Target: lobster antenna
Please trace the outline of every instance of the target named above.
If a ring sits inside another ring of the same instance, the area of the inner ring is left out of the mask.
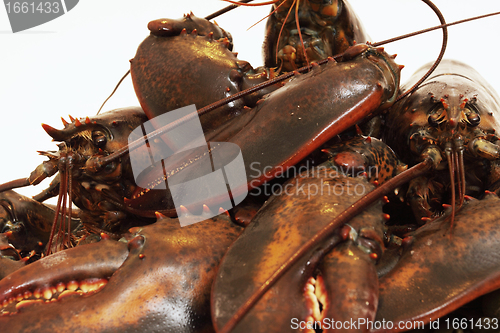
[[[409,90],[397,97],[396,102],[402,99],[406,96],[414,92],[432,73],[437,67],[441,61],[444,56],[446,49],[448,38],[448,32],[445,19],[438,7],[433,4],[430,0],[421,0],[425,3],[433,10],[438,17],[440,21],[443,26],[442,28],[443,34],[443,40],[441,49],[439,54],[436,60],[428,71],[421,77],[419,81],[414,84]]]
[[[224,8],[205,17],[206,20],[210,20],[228,12],[240,6],[236,4],[232,4]],[[252,0],[242,0],[238,3],[244,4],[254,1]]]
[[[486,14],[456,21],[424,29],[414,32],[403,35],[389,39],[375,43],[371,43],[369,44],[375,47],[387,44],[396,41],[421,34],[440,29],[444,27],[448,27],[464,23],[471,21],[497,15],[499,16],[500,12],[494,12],[492,13]]]
[[[256,7],[261,6],[274,4],[281,0],[272,0],[265,2],[257,3],[253,4],[249,4],[241,2],[230,0],[221,0],[232,4],[233,4],[237,6],[247,6],[249,7],[254,6]]]
[[[121,78],[112,92],[108,97],[103,103],[97,113],[97,115],[98,115],[104,106],[107,101],[112,97],[117,90],[118,88],[124,80],[130,73],[130,69],[129,69],[122,78]]]
[[[403,94],[399,96],[396,100],[396,102],[415,91],[425,79],[427,79],[437,66],[442,59],[446,48],[447,38],[447,27],[471,21],[488,17],[498,15],[500,14],[500,12],[496,12],[478,16],[473,17],[461,20],[450,23],[445,23],[441,13],[432,3],[430,4],[423,0],[425,2],[434,10],[440,19],[441,25],[425,29],[389,39],[379,42],[370,44],[375,47],[394,42],[403,39],[421,34],[439,29],[443,29],[443,43],[440,54],[437,59],[433,65],[429,70],[416,84]]]
[[[257,290],[237,311],[218,333],[228,333],[234,328],[243,317],[275,283],[281,277],[304,255],[313,249],[316,245],[330,237],[336,229],[362,212],[364,208],[372,204],[377,200],[388,194],[392,190],[411,180],[428,172],[433,168],[433,162],[431,158],[426,158],[425,160],[389,180],[384,184],[376,188],[372,191],[368,193],[331,221],[310,239],[284,263],[260,286]]]

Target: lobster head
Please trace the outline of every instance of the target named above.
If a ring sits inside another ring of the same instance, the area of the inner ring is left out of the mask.
[[[392,129],[386,133],[387,141],[405,161],[411,164],[431,156],[437,171],[430,181],[436,181],[438,187],[451,190],[450,204],[455,204],[455,183],[458,190],[459,204],[461,205],[466,194],[476,197],[481,196],[485,189],[491,189],[491,184],[498,181],[495,170],[500,154],[499,138],[497,134],[500,129],[498,119],[500,108],[500,98],[476,71],[464,64],[453,60],[444,60],[435,72],[411,95],[397,104],[389,111],[387,119],[387,128]],[[407,83],[406,87],[412,86],[416,80],[431,65],[426,65],[415,74],[414,80]],[[457,67],[461,67],[461,74],[454,74]]]
[[[64,128],[60,130],[54,128],[46,124],[42,124],[45,131],[52,137],[53,141],[63,142],[59,146],[60,150],[58,154],[71,152],[77,156],[74,159],[83,173],[91,173],[84,166],[86,161],[91,157],[100,156],[105,156],[117,151],[122,148],[127,146],[129,137],[132,131],[147,120],[141,108],[137,107],[132,107],[128,108],[116,109],[91,118],[89,117],[78,119],[70,116],[71,124],[62,118]],[[89,174],[90,177],[105,180],[116,179],[122,176],[125,159],[120,163],[111,162],[104,168],[95,173]],[[56,155],[49,153],[42,153],[50,157],[55,157]]]
[[[53,139],[53,141],[67,141],[77,137],[84,137],[89,139],[96,148],[104,150],[115,151],[120,148],[128,142],[128,135],[138,126],[147,120],[140,107],[131,107],[112,110],[91,118],[89,117],[77,119],[70,116],[71,123],[67,122],[64,118],[61,117],[64,127],[61,131],[45,124],[41,124],[44,129]]]
[[[123,221],[126,217],[121,208],[123,197],[131,194],[136,188],[128,154],[113,160],[105,165],[102,169],[97,170],[87,167],[87,162],[91,159],[102,158],[127,147],[130,133],[148,119],[140,107],[132,107],[113,110],[97,116],[78,119],[71,117],[71,123],[63,120],[64,128],[59,130],[45,124],[42,125],[45,131],[56,141],[60,142],[58,152],[40,152],[53,162],[59,172],[59,197],[69,195],[68,202],[72,202],[82,209],[80,216],[83,222],[90,222],[97,225],[100,229],[114,230],[109,226],[116,225],[116,221]]]
[[[357,17],[347,2],[340,0],[329,1],[315,0],[298,1],[294,0],[280,0],[273,5],[273,13],[267,22],[266,33],[266,40],[264,44],[264,51],[265,63],[267,67],[276,67],[281,63],[283,70],[290,71],[301,67],[312,61],[318,61],[343,52],[357,42],[365,43],[369,38]]]

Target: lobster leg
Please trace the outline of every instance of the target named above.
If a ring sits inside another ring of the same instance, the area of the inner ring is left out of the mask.
[[[435,206],[441,202],[442,202],[443,190],[443,185],[437,182],[430,180],[426,175],[412,180],[409,184],[409,189],[407,195],[407,200],[412,209],[417,222],[422,221],[422,218],[427,218],[431,216],[433,211],[435,211],[436,207],[431,207],[431,202]]]
[[[19,194],[11,190],[0,193],[0,219],[3,223],[2,228],[10,243],[24,255],[33,250],[41,252],[49,240],[51,225],[54,219],[55,213],[54,209],[46,205]],[[72,218],[71,223],[71,229],[73,230],[80,224],[78,219]]]

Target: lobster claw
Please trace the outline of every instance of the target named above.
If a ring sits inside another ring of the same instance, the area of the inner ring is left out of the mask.
[[[275,270],[304,243],[332,219],[359,198],[359,196],[336,196],[333,192],[334,186],[355,186],[373,188],[364,177],[352,178],[341,176],[328,180],[324,177],[304,176],[285,184],[285,188],[310,188],[317,186],[331,189],[330,194],[324,192],[310,200],[299,192],[271,198],[231,247],[220,265],[212,293],[214,324],[218,329],[225,325],[236,311]],[[294,318],[299,321],[305,321],[314,317],[314,308],[318,307],[317,302],[311,294],[304,291],[311,287],[305,286],[323,257],[334,247],[343,240],[338,231],[327,242],[320,244],[298,262],[273,286],[235,328],[234,332],[286,332],[291,330],[290,320]],[[375,205],[358,217],[360,224],[378,215],[381,221],[381,204]]]
[[[348,62],[343,63],[329,62],[306,74],[294,78],[279,89],[268,95],[252,109],[245,109],[235,118],[234,112],[224,113],[230,115],[225,118],[211,112],[200,116],[200,122],[209,140],[232,143],[240,147],[245,168],[247,172],[247,182],[232,190],[241,194],[249,188],[255,188],[272,179],[288,168],[298,163],[324,143],[383,106],[392,104],[397,96],[399,81],[399,68],[387,54],[365,45],[355,48],[364,50]],[[147,115],[152,118],[185,104],[185,95],[194,96],[198,107],[217,97],[221,92],[219,86],[210,85],[201,91],[198,87],[186,87],[178,94],[178,85],[171,81],[179,77],[178,70],[193,75],[192,81],[198,81],[194,77],[215,76],[222,75],[229,90],[224,94],[237,91],[239,87],[228,74],[232,66],[236,66],[234,58],[223,52],[206,49],[211,43],[198,36],[159,38],[150,35],[139,48],[131,70],[137,95]],[[183,173],[189,175],[200,173],[200,165],[212,163],[208,154],[194,154],[188,159],[195,161],[180,168],[166,168],[165,174],[179,176]],[[190,64],[181,54],[186,46],[186,37],[190,43],[202,43],[198,46],[205,51],[203,60],[207,65],[200,65],[195,71],[187,68]],[[151,210],[165,209],[152,194],[147,194],[138,200],[146,201],[154,206]],[[165,62],[183,58],[183,63],[176,66],[165,66]],[[135,199],[140,196],[136,194],[129,206],[134,209],[143,203]],[[151,75],[160,75],[163,79],[152,85],[150,80]],[[309,92],[312,88],[320,92],[317,98],[311,100]],[[223,126],[217,127],[222,122],[226,122]],[[219,127],[215,132],[210,130]],[[277,122],[282,126],[276,127]]]
[[[330,253],[325,256],[318,268],[319,272],[317,279],[316,285],[319,302],[323,305],[323,310],[320,317],[323,324],[323,332],[333,332],[335,328],[334,323],[330,322],[333,317],[336,322],[346,323],[355,318],[363,323],[362,321],[368,322],[374,320],[378,306],[379,288],[377,273],[375,266],[376,261],[365,252],[356,244],[352,240],[339,245]],[[361,331],[367,331],[366,327],[361,327]]]
[[[212,332],[209,314],[209,295],[216,266],[229,245],[241,233],[241,227],[236,226],[224,215],[182,228],[177,219],[167,219],[159,213],[157,222],[151,225],[133,229],[138,234],[128,235],[128,243],[119,242],[109,239],[104,239],[97,243],[84,245],[48,256],[9,275],[0,282],[0,304],[9,305],[7,316],[0,316],[0,325],[3,329],[14,332],[53,332],[55,327],[74,331],[89,330],[95,332],[126,331],[178,331],[180,326],[186,329],[182,332]],[[31,303],[10,304],[9,300],[23,300],[26,296]],[[98,281],[97,287],[94,278],[110,277],[108,281]],[[30,300],[34,296],[41,296],[36,300]],[[46,302],[41,299],[52,300]]]
[[[330,318],[363,318],[374,321],[378,297],[378,281],[375,265],[376,259],[383,254],[383,223],[382,204],[378,202],[350,221],[350,227],[336,230],[330,238],[319,244],[303,257],[273,285],[235,327],[234,332],[287,332],[299,328],[304,329],[304,323],[319,321]],[[334,218],[373,188],[364,175],[360,177],[346,177],[334,163],[329,161],[310,171],[301,174],[283,185],[282,194],[267,201],[241,235],[229,249],[221,264],[212,290],[213,320],[216,328],[220,329],[229,322],[236,312],[274,272],[306,242]],[[374,156],[392,156],[385,161],[395,165],[384,169],[397,172],[398,161],[391,152],[383,154],[363,155],[363,160],[369,161]],[[371,141],[354,139],[353,144],[376,151],[378,145],[388,148],[376,139]],[[323,312],[318,311],[322,302]]]
[[[148,26],[152,33],[140,45],[135,56],[131,62],[131,74],[135,90],[140,103],[149,120],[170,111],[193,104],[200,108],[240,91],[239,85],[243,76],[238,65],[238,60],[230,50],[230,45],[224,42],[229,38],[220,39],[229,36],[215,25],[204,19],[197,18],[193,14],[181,20],[161,19],[150,22]],[[201,123],[206,132],[216,129],[231,117],[237,109],[243,108],[242,100],[237,100],[230,106],[221,107],[210,113],[200,117]]]
[[[500,243],[497,237],[500,199],[493,193],[480,200],[474,199],[465,203],[461,210],[457,213],[451,236],[448,216],[444,216],[428,223],[413,233],[414,242],[405,251],[395,268],[380,280],[380,296],[377,320],[393,321],[395,327],[401,323],[409,321],[421,321],[427,323],[445,315],[476,298],[487,293],[500,288]]]

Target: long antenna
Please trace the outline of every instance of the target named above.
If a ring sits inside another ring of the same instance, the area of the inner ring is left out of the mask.
[[[224,8],[205,17],[206,20],[210,20],[219,16],[236,8],[239,7],[239,6],[235,4],[232,4]],[[242,0],[238,2],[243,4],[251,2],[254,0]]]
[[[448,38],[448,33],[447,26],[445,26],[446,22],[441,12],[437,6],[429,0],[421,0],[426,4],[432,9],[439,18],[440,22],[443,26],[442,28],[443,34],[443,40],[441,49],[439,54],[437,58],[431,67],[409,90],[397,97],[396,102],[400,101],[402,99],[415,91],[433,72],[437,67],[441,61],[444,56],[446,49]]]

